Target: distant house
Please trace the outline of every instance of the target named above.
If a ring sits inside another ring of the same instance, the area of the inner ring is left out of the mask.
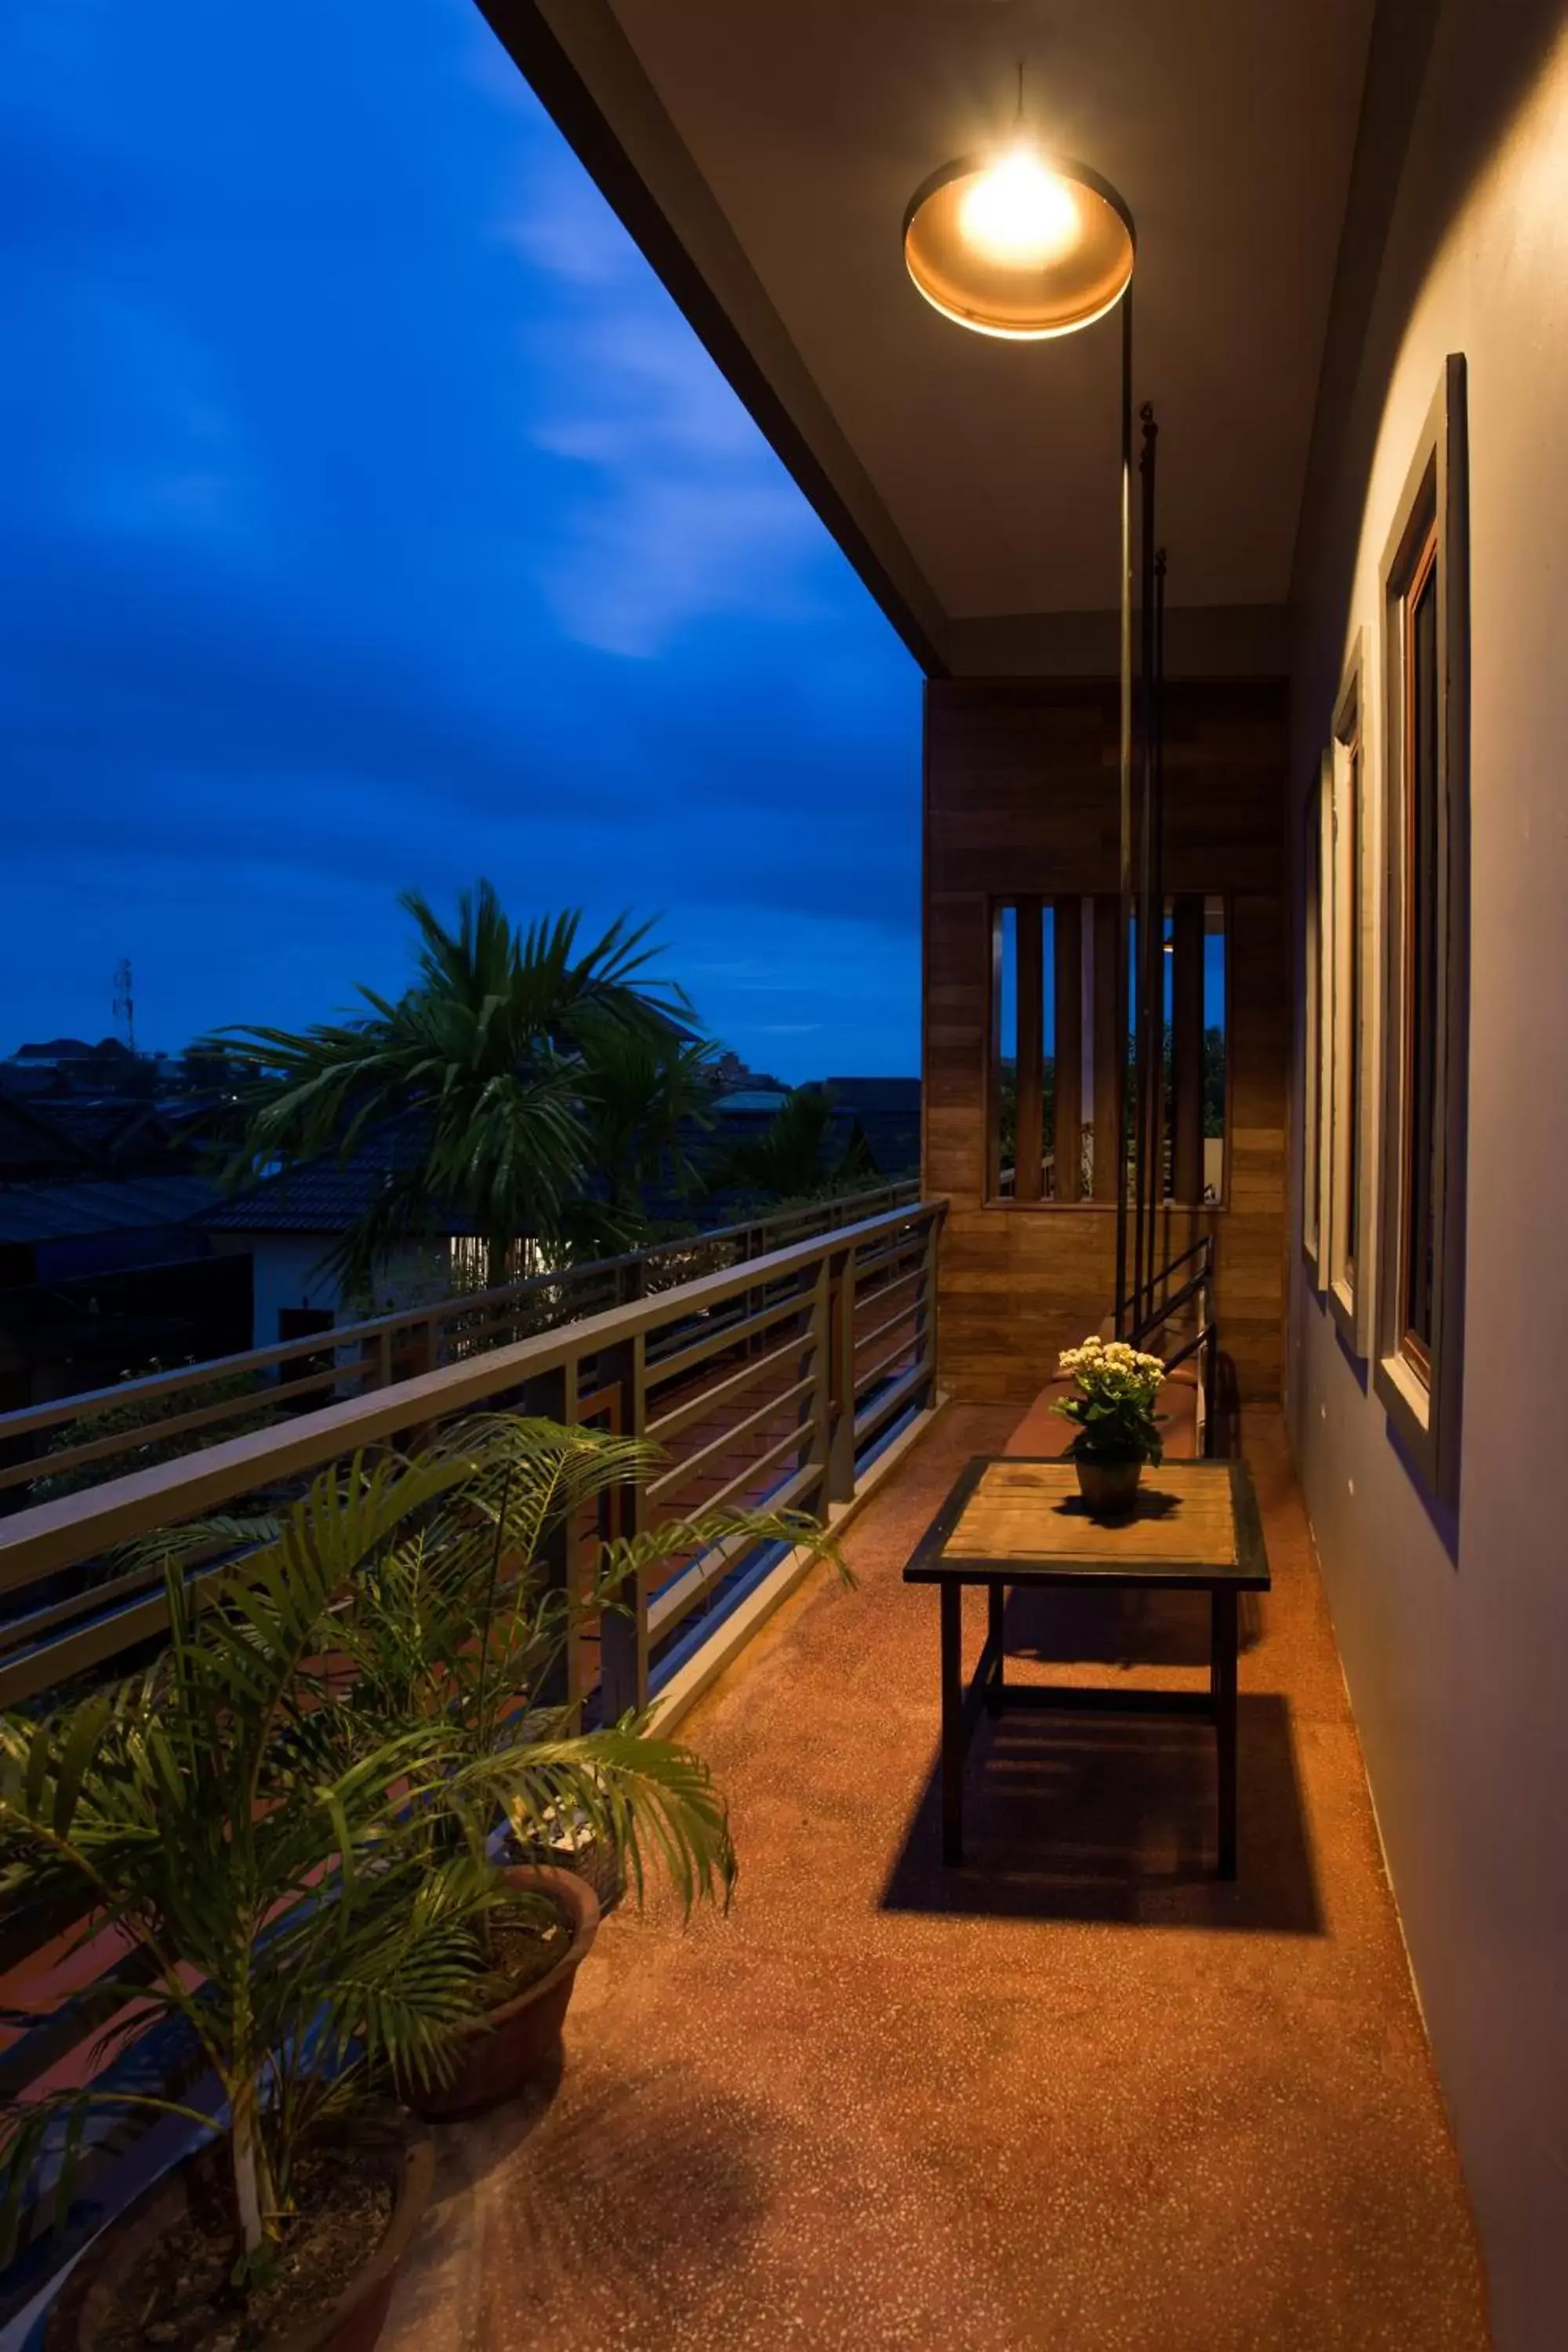
[[[201,1223],[216,1198],[216,1186],[202,1175],[174,1174],[0,1186],[0,1409],[12,1410],[113,1381],[153,1362],[173,1364],[241,1349],[250,1335],[249,1264],[219,1258]]]
[[[63,1182],[103,1173],[98,1160],[79,1136],[70,1132],[65,1123],[50,1115],[50,1107],[0,1087],[0,1185]]]
[[[58,1038],[0,1063],[0,1410],[12,1410],[116,1381],[129,1370],[224,1352],[247,1341],[250,1318],[248,1266],[241,1260],[221,1263],[199,1220],[217,1198],[217,1186],[199,1171],[199,1153],[146,1090],[147,1063],[110,1039],[96,1046]]]
[[[833,1133],[840,1150],[847,1146],[858,1127],[862,1133],[878,1174],[890,1182],[918,1175],[921,1157],[921,1081],[917,1078],[836,1076],[808,1083],[828,1096],[834,1110]],[[715,1136],[720,1141],[762,1133],[783,1107],[790,1090],[775,1083],[768,1086],[752,1084],[717,1096],[712,1106]]]
[[[335,1325],[447,1297],[458,1283],[472,1277],[479,1248],[464,1219],[452,1217],[450,1234],[428,1244],[411,1244],[391,1255],[368,1294],[351,1296],[322,1262],[363,1215],[395,1171],[416,1157],[407,1129],[392,1124],[376,1130],[346,1157],[330,1155],[264,1176],[206,1211],[203,1228],[218,1253],[247,1253],[252,1261],[252,1346],[263,1346],[330,1329]]]
[[[921,1081],[917,1077],[831,1076],[822,1083],[837,1106],[858,1119],[879,1171],[889,1183],[919,1176],[921,1160]]]

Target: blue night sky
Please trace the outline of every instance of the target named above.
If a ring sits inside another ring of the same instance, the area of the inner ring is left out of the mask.
[[[26,1038],[108,1031],[115,961],[134,961],[139,1044],[174,1049],[208,1024],[330,1017],[363,981],[395,993],[407,967],[397,889],[416,883],[448,909],[463,883],[489,873],[517,916],[579,904],[595,924],[626,908],[661,917],[668,962],[716,1035],[784,1076],[917,1068],[920,678],[915,666],[468,0],[279,0],[243,9],[204,0],[8,0],[0,14],[0,726],[5,809],[0,896],[0,1053]]]

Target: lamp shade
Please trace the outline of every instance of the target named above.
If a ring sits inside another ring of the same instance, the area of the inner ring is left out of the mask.
[[[916,190],[904,216],[904,253],[909,272],[923,297],[947,317],[973,331],[1013,340],[1040,340],[1071,333],[1105,315],[1124,294],[1132,275],[1136,246],[1131,215],[1115,188],[1088,166],[1018,145],[1002,155],[961,157],[937,170]]]

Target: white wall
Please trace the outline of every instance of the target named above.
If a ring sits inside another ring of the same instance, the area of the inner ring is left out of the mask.
[[[280,1309],[308,1307],[331,1310],[340,1324],[447,1297],[450,1289],[446,1249],[402,1252],[391,1258],[375,1284],[372,1300],[343,1300],[337,1278],[322,1270],[320,1261],[331,1245],[331,1236],[262,1232],[224,1234],[225,1246],[251,1252],[253,1263],[253,1347],[265,1347],[278,1342]]]
[[[1304,1276],[1300,1253],[1300,1034],[1289,1401],[1300,1466],[1419,1990],[1484,2241],[1500,2352],[1560,2352],[1568,2342],[1568,31],[1560,0],[1443,0],[1373,300],[1351,356],[1355,395],[1341,412],[1298,558],[1293,774],[1301,793],[1328,739],[1337,684],[1358,626],[1366,631],[1372,799],[1381,782],[1379,564],[1399,493],[1447,353],[1464,352],[1468,368],[1471,574],[1471,977],[1462,1452],[1457,1517],[1430,1507]],[[1371,877],[1382,877],[1382,842],[1374,827]]]

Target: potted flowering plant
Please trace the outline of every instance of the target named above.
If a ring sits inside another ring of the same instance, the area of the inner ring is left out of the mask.
[[[1112,1517],[1132,1509],[1143,1464],[1158,1465],[1163,1456],[1153,1403],[1165,1375],[1162,1360],[1120,1340],[1104,1341],[1092,1336],[1059,1356],[1060,1374],[1076,1381],[1079,1393],[1057,1402],[1054,1410],[1077,1425],[1078,1433],[1068,1450],[1077,1470],[1080,1491],[1089,1510]]]

